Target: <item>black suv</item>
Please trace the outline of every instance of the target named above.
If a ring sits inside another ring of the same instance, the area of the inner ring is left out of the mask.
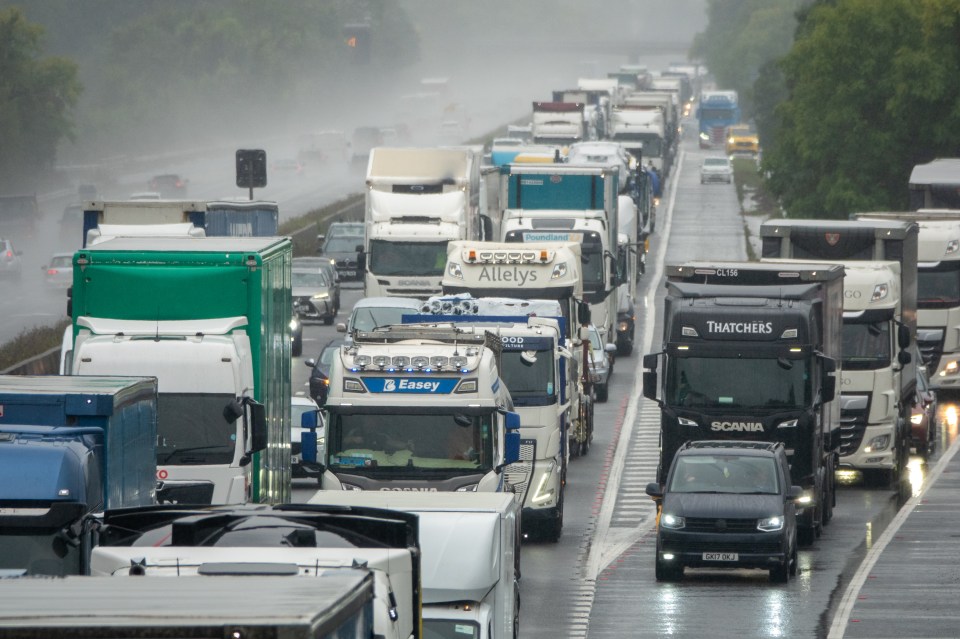
[[[330,225],[326,235],[318,235],[317,239],[320,244],[319,253],[323,256],[333,260],[341,281],[363,281],[365,271],[360,256],[363,251],[364,237],[364,228],[363,223],[346,222],[335,222]]]
[[[676,453],[664,487],[654,482],[647,486],[647,494],[662,502],[658,522],[655,572],[657,581],[681,579],[685,567],[756,568],[769,570],[771,582],[786,582],[797,570],[796,500],[802,495],[801,487],[791,485],[788,461],[782,443],[743,441],[696,441],[686,443]]]

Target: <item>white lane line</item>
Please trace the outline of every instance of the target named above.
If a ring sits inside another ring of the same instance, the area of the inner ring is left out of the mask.
[[[625,460],[636,421],[642,395],[642,364],[640,364],[631,393],[610,473],[591,545],[584,566],[583,578],[593,581],[618,557],[643,536],[647,527],[631,529],[628,535],[619,534],[608,542],[612,517],[617,498]],[[655,301],[665,266],[666,257],[672,225],[673,212],[686,152],[681,150],[674,175],[671,180],[670,195],[661,239],[662,247],[657,259],[651,286],[647,287],[645,302],[646,309],[643,353],[650,353],[653,342],[657,308]]]
[[[827,639],[842,639],[861,589],[881,554],[919,503],[926,493],[934,484],[950,461],[960,448],[960,437],[957,437],[930,473],[924,486],[919,493],[908,500],[882,534],[876,544],[871,547],[848,585],[831,625]]]

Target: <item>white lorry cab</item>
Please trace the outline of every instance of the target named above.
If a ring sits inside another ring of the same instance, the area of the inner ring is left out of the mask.
[[[343,346],[331,364],[329,393],[325,407],[328,417],[321,486],[326,489],[412,491],[511,491],[502,469],[519,458],[520,421],[498,367],[502,349],[498,338],[484,332],[469,333],[456,329],[395,325],[353,334],[353,344]]]
[[[505,469],[507,480],[514,488],[523,507],[524,536],[559,541],[563,524],[563,491],[569,454],[568,425],[571,421],[570,396],[576,387],[567,377],[572,353],[564,347],[565,342],[560,303],[550,300],[525,300],[505,298],[473,298],[469,296],[429,298],[418,315],[404,315],[403,323],[431,323],[475,331],[484,330],[500,338],[503,349],[500,362],[500,374],[510,393],[521,422],[520,435],[520,460]]]
[[[366,178],[365,237],[361,265],[364,269],[364,296],[400,296],[424,298],[440,292],[440,279],[444,269],[447,241],[479,238],[481,233],[479,214],[481,148],[464,146],[440,148],[409,148],[377,147],[371,151]]]
[[[459,637],[479,639],[512,639],[519,636],[520,593],[520,507],[510,495],[491,493],[454,494],[444,493],[393,493],[320,490],[308,501],[310,505],[363,507],[391,509],[413,514],[418,518],[421,555],[423,604],[422,612],[424,635],[428,637]]]
[[[530,300],[549,300],[559,302],[561,332],[565,340],[562,345],[574,355],[566,360],[567,370],[563,373],[568,385],[570,402],[568,430],[570,457],[586,454],[592,440],[593,428],[593,406],[590,397],[590,380],[584,376],[585,348],[589,341],[587,326],[590,322],[590,308],[583,300],[583,281],[581,275],[581,244],[576,242],[530,242],[523,243],[451,242],[448,248],[448,260],[443,282],[444,294],[469,294],[474,297],[515,298]]]

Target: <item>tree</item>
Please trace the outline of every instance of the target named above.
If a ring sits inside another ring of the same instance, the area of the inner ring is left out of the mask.
[[[72,136],[73,128],[71,116],[81,91],[76,65],[65,59],[56,57],[40,58],[43,28],[27,22],[22,12],[15,7],[0,11],[0,141],[0,185],[4,190],[23,189],[34,183],[36,177],[51,169],[55,160],[57,147],[61,140]]]
[[[781,64],[790,97],[776,108],[776,144],[766,152],[764,165],[771,175],[769,183],[790,216],[844,218],[856,211],[903,209],[907,203],[907,180],[913,164],[941,155],[957,155],[960,138],[960,89],[956,82],[960,68],[960,0],[833,0],[818,3],[803,16],[793,48]]]

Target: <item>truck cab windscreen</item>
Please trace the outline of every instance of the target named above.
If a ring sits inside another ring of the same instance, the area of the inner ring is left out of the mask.
[[[590,293],[603,292],[606,288],[606,284],[604,276],[604,259],[599,245],[595,248],[584,243],[582,246],[582,274],[584,293]]]
[[[960,261],[943,261],[931,267],[922,267],[918,268],[917,295],[917,306],[921,309],[939,309],[948,308],[960,305]]]
[[[471,416],[460,414],[398,414],[385,407],[382,412],[357,414],[332,414],[328,424],[328,468],[332,471],[377,475],[401,474],[408,475],[412,471],[467,473],[487,472],[494,467],[493,415]]]
[[[726,357],[672,357],[668,368],[666,398],[668,404],[675,407],[725,411],[732,410],[800,409],[811,404],[810,364],[808,359],[789,359],[782,357],[745,357],[738,353]]]
[[[521,351],[504,351],[501,356],[501,377],[511,394],[516,407],[552,405],[556,401],[553,359],[553,353],[549,351]]]
[[[158,432],[157,465],[220,465],[229,464],[233,461],[236,445],[236,425],[223,420],[223,408],[235,397],[227,394],[178,393],[159,393],[158,398]]]
[[[427,276],[438,277],[443,275],[447,257],[447,241],[435,242],[398,242],[379,240],[370,241],[369,272],[381,276]]]
[[[847,370],[872,370],[884,368],[891,364],[892,339],[890,333],[888,322],[854,322],[844,318],[842,334],[842,369]]]

